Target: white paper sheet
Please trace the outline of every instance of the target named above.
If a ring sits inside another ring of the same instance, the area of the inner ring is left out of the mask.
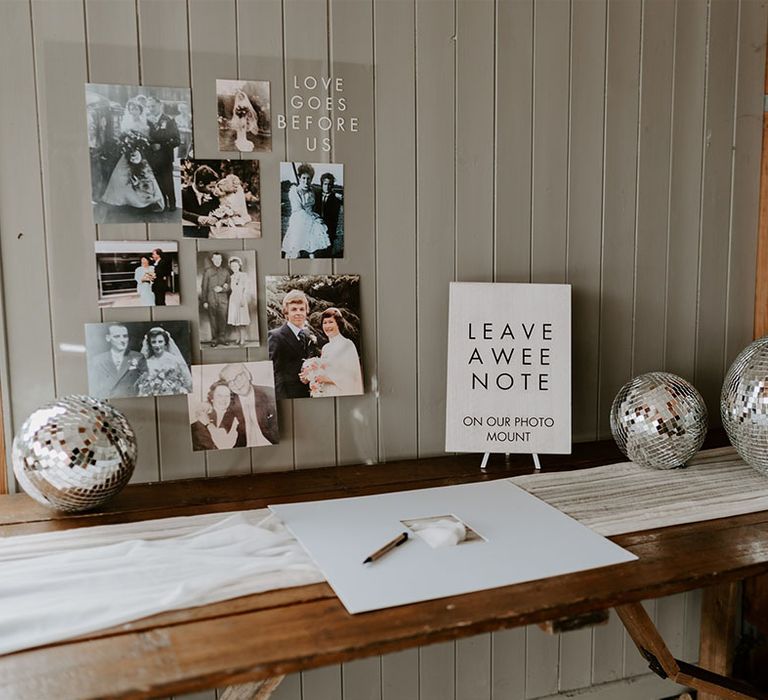
[[[482,590],[631,561],[637,557],[506,480],[494,481],[353,498],[269,506],[313,558],[349,612],[357,613]],[[464,542],[455,546],[434,549],[416,536],[372,564],[362,564],[366,557],[407,528],[400,521],[452,514],[471,527],[484,541]]]

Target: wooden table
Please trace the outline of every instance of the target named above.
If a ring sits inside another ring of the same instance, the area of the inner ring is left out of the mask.
[[[636,562],[353,616],[348,614],[327,584],[320,584],[253,595],[203,607],[158,615],[74,640],[0,657],[0,697],[37,700],[41,698],[153,697],[242,683],[306,669],[531,623],[540,623],[616,607],[625,624],[636,624],[636,633],[649,633],[643,620],[631,620],[642,600],[713,585],[717,593],[728,592],[730,583],[768,573],[768,511],[754,514],[611,537],[613,541],[640,556]],[[477,455],[396,462],[377,466],[361,465],[282,473],[130,486],[100,513],[71,516],[55,515],[24,495],[0,496],[0,536],[147,519],[264,507],[269,503],[367,494],[502,478],[530,472],[529,458],[492,459],[486,474],[479,471]],[[544,471],[596,466],[623,459],[611,442],[576,445],[572,457],[543,458]],[[669,658],[646,636],[642,645],[669,674]],[[717,629],[701,632],[718,658]],[[766,697],[737,690],[730,697]],[[678,678],[685,680],[691,668],[685,667]]]

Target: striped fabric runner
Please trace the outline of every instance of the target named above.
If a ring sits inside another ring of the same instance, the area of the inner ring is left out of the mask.
[[[569,472],[530,474],[509,480],[603,535],[607,536],[768,510],[768,478],[744,463],[732,447],[699,452],[684,469],[662,470],[650,469],[628,462]]]

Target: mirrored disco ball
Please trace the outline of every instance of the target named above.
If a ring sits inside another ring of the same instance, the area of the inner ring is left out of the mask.
[[[759,472],[768,475],[768,336],[755,341],[742,351],[731,366],[726,376],[721,393],[721,418],[730,441],[742,459]]]
[[[673,374],[662,372],[652,372],[636,377],[622,387],[615,398],[611,410],[610,423],[613,436],[620,450],[632,461],[643,466],[661,469],[670,469],[684,465],[702,446],[707,430],[707,410],[701,395],[689,382]]]
[[[14,439],[12,449],[13,471],[21,487],[33,498],[44,505],[71,512],[89,510],[102,504],[118,493],[128,482],[134,470],[137,454],[135,433],[122,413],[107,403],[88,396],[75,395],[58,399],[34,411],[23,424]]]

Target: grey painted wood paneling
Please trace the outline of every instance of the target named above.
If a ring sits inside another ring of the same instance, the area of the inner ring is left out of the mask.
[[[386,460],[443,453],[447,295],[450,280],[569,281],[574,291],[574,435],[581,440],[607,434],[607,412],[615,393],[633,373],[664,368],[695,380],[713,410],[724,371],[751,334],[766,1],[656,0],[369,0],[8,0],[0,3],[0,23],[6,30],[0,52],[0,231],[12,426],[53,395],[86,390],[82,345],[84,321],[197,318],[194,269],[197,249],[256,249],[260,298],[266,273],[361,273],[367,396],[326,401],[280,401],[281,445],[201,455],[190,451],[185,397],[117,401],[139,433],[140,461],[136,481]],[[215,78],[270,79],[273,115],[286,110],[294,76],[343,76],[350,114],[360,117],[360,133],[335,134],[330,155],[307,150],[304,133],[273,130],[273,152],[244,155],[261,161],[263,239],[243,241],[185,241],[175,225],[93,225],[90,212],[87,145],[81,97],[84,81],[193,86],[196,155],[217,157]],[[551,638],[537,628],[517,629],[293,675],[275,693],[281,700],[532,698],[646,673],[645,665],[613,616],[608,626]],[[348,209],[345,259],[287,262],[280,258],[279,162],[284,159],[344,162]],[[179,240],[183,305],[174,308],[97,311],[92,247],[94,239]],[[701,596],[697,592],[646,603],[678,654],[696,659]],[[261,314],[262,348],[206,351],[203,362],[266,358],[266,324]]]
[[[34,52],[29,3],[19,0],[0,4],[0,22],[5,34],[13,39],[0,42],[0,221],[0,241],[3,289],[9,381],[3,384],[12,412],[4,418],[10,432],[17,430],[30,412],[56,394],[55,373],[47,267],[49,254],[47,241],[53,223],[45,218],[41,171],[42,147],[39,129]]]
[[[708,60],[707,66],[705,110],[704,174],[700,247],[695,383],[707,404],[710,424],[720,424],[719,404],[725,348],[725,321],[727,305],[727,286],[729,246],[730,210],[733,156],[734,99],[736,78],[738,22],[739,5],[729,0],[713,0],[710,4]]]
[[[521,0],[517,2],[497,2],[496,35],[496,118],[495,223],[495,280],[499,282],[530,282],[531,230],[531,200],[533,62],[533,0]]]
[[[374,40],[376,71],[375,92],[375,186],[377,289],[377,343],[376,347],[377,371],[366,370],[371,379],[371,390],[377,390],[379,398],[379,457],[383,462],[417,454],[417,347],[416,206],[417,197],[415,148],[416,144],[415,7],[411,2],[389,3],[374,4]]]
[[[632,375],[655,370],[664,365],[664,335],[658,331],[664,328],[667,269],[670,149],[672,114],[673,53],[675,21],[674,15],[675,5],[665,0],[646,0],[643,6],[642,29],[642,53],[636,226],[635,239],[634,304],[634,324],[632,340]]]
[[[598,355],[600,331],[601,252],[603,231],[602,227],[604,98],[606,15],[607,1],[575,0],[572,6],[571,31],[571,64],[568,199],[568,261],[567,280],[572,286],[572,305],[573,327],[581,330],[572,337],[573,366],[580,368],[573,375],[573,434],[575,440],[591,440],[597,437],[598,411]]]
[[[666,312],[666,368],[690,381],[694,380],[699,237],[701,202],[706,41],[707,25],[707,5],[697,0],[679,0],[676,6],[676,30],[672,149],[671,155],[669,241]]]

